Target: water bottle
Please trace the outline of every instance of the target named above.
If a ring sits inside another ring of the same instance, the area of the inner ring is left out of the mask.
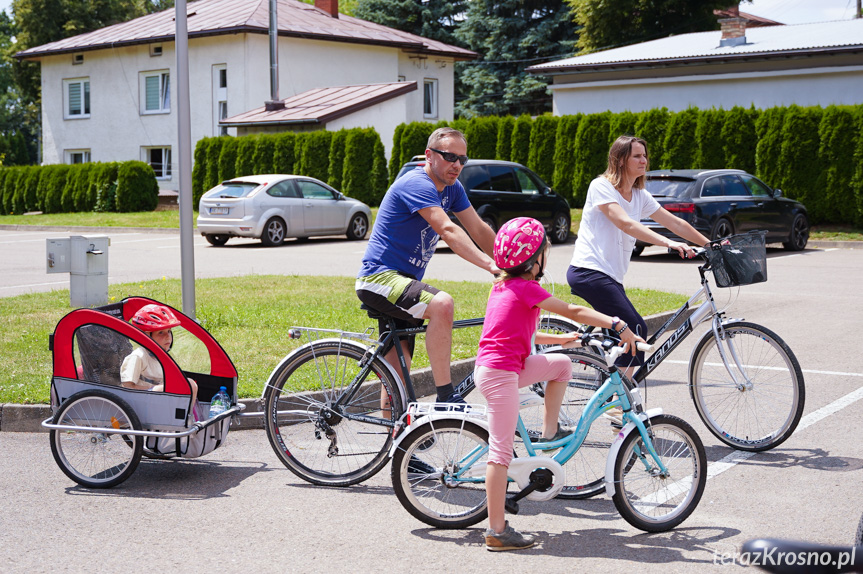
[[[209,413],[209,419],[224,412],[230,408],[231,401],[227,391],[226,387],[222,386],[217,394],[212,398]]]

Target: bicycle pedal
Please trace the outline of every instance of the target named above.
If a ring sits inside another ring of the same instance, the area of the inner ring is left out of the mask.
[[[518,503],[508,497],[505,502],[505,509],[507,513],[514,514],[519,514],[519,507]]]

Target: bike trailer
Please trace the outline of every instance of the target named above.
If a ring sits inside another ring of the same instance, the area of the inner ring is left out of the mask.
[[[207,454],[225,442],[232,417],[244,409],[236,400],[237,370],[220,344],[193,319],[170,307],[181,324],[172,330],[173,342],[168,354],[145,333],[128,322],[143,305],[159,302],[143,297],[129,297],[118,303],[91,309],[76,309],[60,319],[48,344],[53,353],[53,373],[51,387],[52,417],[41,425],[51,430],[51,446],[57,463],[68,476],[85,486],[106,487],[121,483],[136,467],[142,453],[159,458],[179,457],[194,458]],[[143,347],[157,360],[164,376],[164,393],[120,387],[120,369],[125,357],[138,347]],[[225,386],[231,399],[231,409],[208,419],[210,398],[220,391]],[[198,408],[195,412],[188,378],[198,385]]]

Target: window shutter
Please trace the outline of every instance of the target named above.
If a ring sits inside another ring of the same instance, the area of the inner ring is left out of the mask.
[[[145,109],[148,111],[155,111],[160,109],[160,76],[147,76],[145,79]]]
[[[81,115],[82,112],[81,107],[81,83],[68,83],[69,101],[69,115]]]

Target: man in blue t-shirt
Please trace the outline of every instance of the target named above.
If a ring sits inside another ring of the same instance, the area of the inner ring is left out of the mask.
[[[450,295],[422,282],[423,275],[441,237],[458,256],[493,274],[498,272],[492,257],[495,234],[480,218],[468,200],[463,186],[457,179],[467,159],[465,137],[460,131],[450,128],[439,128],[431,134],[425,152],[426,164],[402,176],[388,190],[381,204],[356,282],[357,295],[363,303],[385,314],[396,318],[399,328],[418,325],[427,320],[426,346],[436,387],[439,402],[465,402],[453,388],[450,371],[454,303]],[[386,351],[384,358],[393,365],[398,365],[397,351],[393,348]],[[409,370],[413,346],[412,341],[402,345]],[[464,229],[452,222],[446,211],[454,212]],[[387,324],[381,320],[381,331]]]

